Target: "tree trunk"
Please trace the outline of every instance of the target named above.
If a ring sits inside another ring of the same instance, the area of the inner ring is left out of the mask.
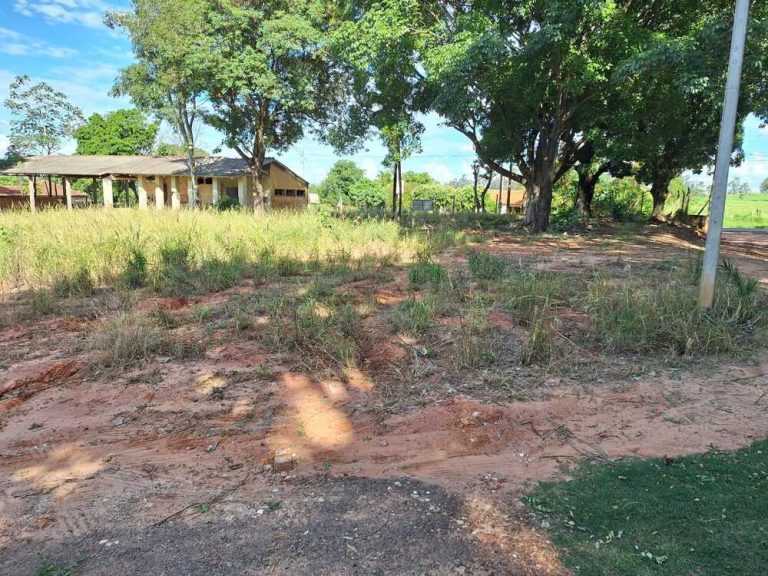
[[[261,167],[263,164],[263,160],[257,160],[257,166],[251,166],[251,172],[253,187],[253,204],[254,214],[257,216],[263,216],[266,212],[263,199],[263,187],[260,179]]]
[[[398,196],[397,193],[398,179],[397,164],[396,161],[393,165],[392,205],[392,214],[394,219],[397,215],[397,200]]]
[[[533,233],[541,233],[547,231],[551,211],[553,191],[555,182],[555,170],[557,158],[558,141],[542,134],[540,143],[537,147],[536,158],[532,172],[526,179],[525,183],[527,200],[524,221],[524,226],[528,227]]]
[[[492,179],[492,174],[490,171],[487,176],[487,181],[482,192],[480,196],[480,213],[486,213],[486,201],[487,193],[491,185]]]
[[[595,175],[583,172],[578,172],[578,184],[577,207],[579,214],[583,217],[591,218],[593,214],[592,211],[592,204],[598,179]]]
[[[402,217],[402,208],[404,192],[403,186],[402,173],[402,169],[401,162],[397,161],[397,168],[398,190],[399,193],[398,198],[398,217]]]
[[[189,173],[189,180],[190,184],[188,188],[188,208],[196,208],[198,203],[198,187],[195,166],[194,145],[187,142],[187,162]]]
[[[651,193],[653,200],[653,210],[650,218],[652,221],[661,222],[665,221],[664,209],[669,187],[673,179],[673,175],[667,172],[659,171],[654,174],[652,182]]]

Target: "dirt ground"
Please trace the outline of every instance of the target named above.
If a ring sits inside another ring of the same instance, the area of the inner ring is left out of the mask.
[[[605,380],[598,377],[588,386],[549,374],[537,374],[531,399],[501,402],[454,390],[453,382],[431,400],[389,410],[380,390],[397,359],[408,353],[376,314],[364,321],[362,369],[350,369],[340,378],[316,372],[245,339],[209,347],[201,358],[182,360],[159,358],[125,374],[88,369],[86,355],[72,356],[95,328],[97,321],[57,316],[0,330],[0,574],[34,574],[44,562],[71,565],[76,574],[568,574],[541,528],[533,524],[520,497],[533,482],[567,476],[570,467],[587,458],[606,462],[625,457],[675,456],[715,447],[736,448],[768,436],[768,355],[710,365],[627,370],[624,378]],[[642,266],[651,261],[697,254],[701,240],[663,228],[650,228],[639,240],[619,236],[526,240],[501,234],[484,243],[491,252],[552,271],[611,266]],[[727,233],[724,255],[768,287],[768,235]],[[187,299],[148,298],[138,305],[182,313],[202,304],[214,307],[227,293]],[[383,309],[406,297],[404,276],[395,272],[394,279],[374,294]],[[272,467],[276,451],[288,453],[296,465],[282,473]],[[495,324],[500,332],[517,329],[501,317]],[[442,257],[460,263],[461,249],[452,249]]]

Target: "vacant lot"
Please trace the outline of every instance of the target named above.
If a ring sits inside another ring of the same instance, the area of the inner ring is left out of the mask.
[[[746,194],[744,195],[729,195],[727,199],[724,225],[729,228],[768,228],[768,194]],[[707,198],[703,196],[696,196],[691,199],[690,208],[690,213],[697,213],[704,208],[703,213],[708,214],[708,205],[705,209]]]
[[[711,448],[737,449],[767,436],[765,286],[768,281],[767,236],[729,236],[717,309],[704,317],[694,306],[700,239],[667,227],[616,227],[578,236],[529,237],[513,228],[489,228],[485,221],[427,227],[380,222],[354,222],[309,215],[253,219],[242,214],[157,214],[117,211],[4,216],[0,221],[0,268],[5,286],[0,348],[0,543],[4,548],[0,572],[12,574],[214,573],[339,574],[566,574],[568,569],[542,527],[542,509],[522,498],[538,481],[563,479],[580,462],[610,463],[630,457],[675,457]],[[557,493],[551,492],[546,514],[560,514]],[[289,460],[276,471],[274,454]]]

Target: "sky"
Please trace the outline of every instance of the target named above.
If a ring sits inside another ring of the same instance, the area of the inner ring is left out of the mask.
[[[127,100],[109,97],[109,91],[119,70],[132,62],[131,44],[118,32],[106,28],[103,24],[103,15],[107,10],[125,8],[129,2],[122,0],[0,0],[0,156],[8,146],[9,112],[1,103],[7,98],[9,86],[16,75],[27,74],[35,81],[44,81],[61,91],[88,116],[131,106]],[[422,118],[426,128],[423,138],[423,151],[404,161],[403,171],[426,171],[441,182],[470,175],[474,155],[469,141],[453,129],[443,126],[438,115],[429,115]],[[276,156],[312,183],[319,183],[339,156],[330,148],[307,136],[294,147]],[[755,189],[768,177],[768,129],[761,127],[757,118],[749,117],[745,132],[746,160],[742,166],[732,169],[731,178],[738,177]],[[381,169],[385,151],[376,139],[371,139],[360,153],[345,158],[352,159],[373,178]],[[210,151],[221,146],[221,136],[211,129],[204,129],[199,146]],[[176,139],[168,129],[162,128],[160,138],[173,143]],[[692,178],[708,183],[712,180],[706,173]],[[74,142],[69,142],[61,153],[74,152]],[[235,156],[234,152],[224,149],[221,154]]]

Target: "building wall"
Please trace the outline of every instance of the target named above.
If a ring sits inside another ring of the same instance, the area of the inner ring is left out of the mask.
[[[286,208],[287,209],[300,209],[308,205],[308,189],[306,184],[290,172],[276,164],[269,165],[269,173],[264,182],[265,192],[271,199],[271,206],[276,209]]]

